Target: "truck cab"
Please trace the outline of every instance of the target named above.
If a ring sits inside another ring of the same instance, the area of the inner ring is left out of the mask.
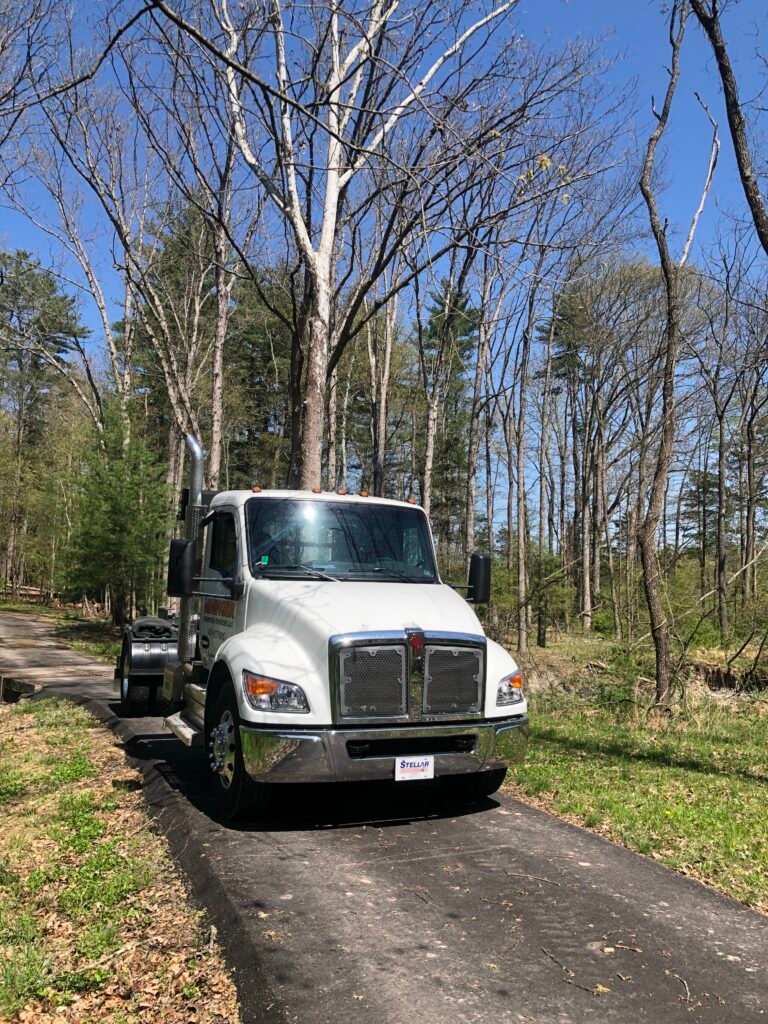
[[[481,796],[493,792],[503,780],[508,764],[523,756],[528,734],[527,708],[518,666],[502,647],[486,637],[471,604],[440,579],[430,527],[423,509],[412,503],[358,495],[257,489],[219,492],[187,516],[188,538],[173,542],[169,567],[169,592],[183,597],[178,656],[167,660],[162,690],[167,700],[181,706],[165,722],[185,743],[206,745],[222,812],[233,817],[250,816],[263,809],[280,784],[380,780],[406,781],[438,778],[464,796]],[[474,557],[468,598],[486,599],[489,583],[487,558]]]

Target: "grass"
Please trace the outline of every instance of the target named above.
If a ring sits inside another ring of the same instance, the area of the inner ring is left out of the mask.
[[[124,756],[111,737],[86,711],[63,699],[55,698],[0,707],[0,733],[4,763],[14,763],[13,771],[0,773],[0,1020],[48,1022],[112,1021],[135,1022],[151,1019],[162,1024],[177,1024],[192,1019],[213,1024],[238,1021],[234,989],[215,949],[203,936],[199,916],[188,907],[184,891],[172,867],[164,840],[150,831],[138,785],[138,774],[125,765]]]
[[[121,648],[121,632],[107,620],[91,619],[70,616],[62,620],[56,631],[56,635],[74,649],[97,659],[114,664]]]
[[[765,814],[768,780],[765,751],[768,747],[768,700],[744,697],[721,700],[702,694],[677,709],[673,719],[649,719],[629,700],[626,688],[604,684],[589,695],[551,691],[531,695],[531,741],[526,762],[509,773],[524,798],[696,878],[757,909],[768,912],[768,818]]]

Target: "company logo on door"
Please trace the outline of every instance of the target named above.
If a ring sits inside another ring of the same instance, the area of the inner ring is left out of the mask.
[[[214,622],[220,622],[223,624],[230,624],[234,618],[236,609],[236,603],[229,600],[214,598],[208,598],[204,604],[204,613],[207,618]]]

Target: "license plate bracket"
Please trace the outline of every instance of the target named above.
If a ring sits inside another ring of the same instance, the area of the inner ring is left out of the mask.
[[[394,776],[396,782],[434,779],[434,755],[418,755],[414,756],[400,756],[394,759]]]

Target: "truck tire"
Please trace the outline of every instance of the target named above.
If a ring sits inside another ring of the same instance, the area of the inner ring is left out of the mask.
[[[458,775],[444,776],[442,780],[444,789],[451,797],[468,802],[476,801],[492,795],[500,788],[506,778],[506,768],[501,768],[465,775]]]
[[[130,641],[124,640],[119,662],[117,674],[120,694],[120,710],[123,717],[142,716],[150,713],[156,700],[158,685],[153,679],[138,677],[131,677],[130,652]]]
[[[239,731],[240,719],[237,701],[231,680],[226,682],[220,693],[214,709],[212,727],[207,738],[215,777],[214,781],[217,803],[224,817],[231,820],[241,820],[255,817],[266,810],[271,802],[272,788],[269,784],[256,782],[249,777],[244,768]]]

